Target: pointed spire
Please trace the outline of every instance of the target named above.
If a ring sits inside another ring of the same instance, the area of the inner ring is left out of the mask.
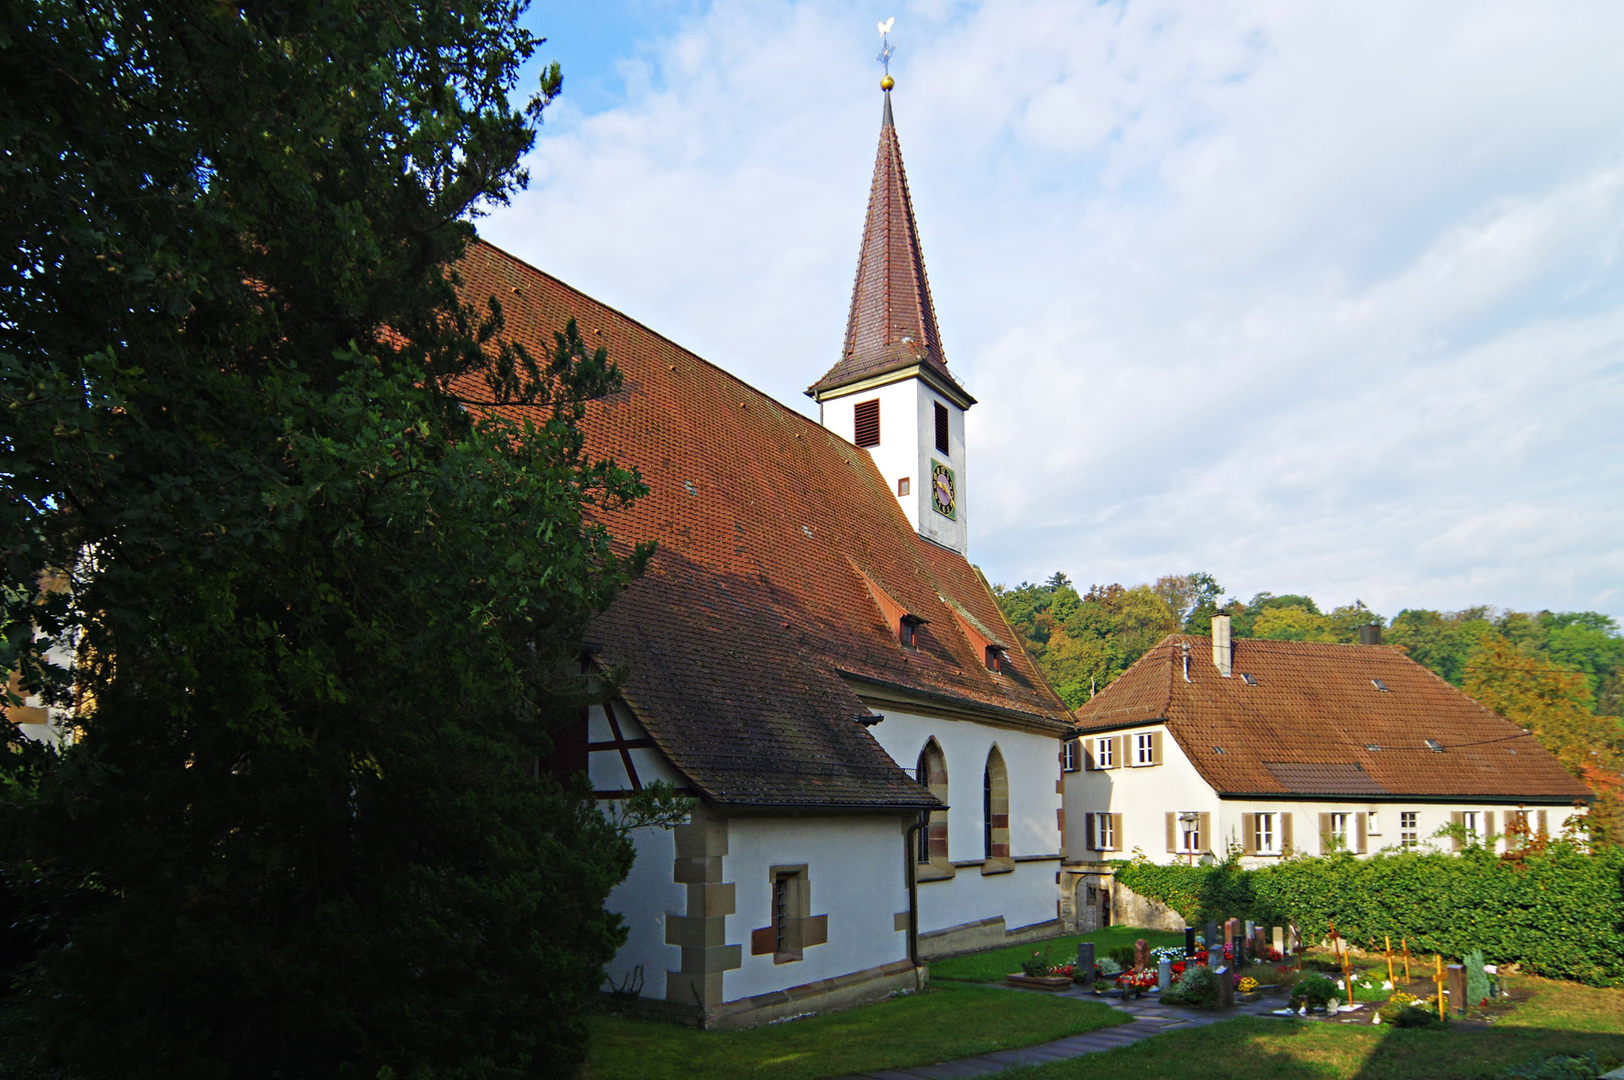
[[[927,277],[893,117],[890,88],[885,88],[880,137],[842,358],[807,392],[812,395],[918,364],[933,376],[932,382],[946,381],[944,389],[973,402],[948,372]]]

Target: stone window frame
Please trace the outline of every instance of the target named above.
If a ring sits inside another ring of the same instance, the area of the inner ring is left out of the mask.
[[[995,742],[989,749],[984,767],[983,786],[983,853],[982,874],[991,874],[1013,872],[1014,864],[1010,844],[1008,770],[999,747]]]
[[[828,915],[811,915],[811,899],[808,864],[781,864],[768,867],[768,924],[751,932],[751,955],[772,955],[774,964],[798,962],[803,959],[805,949],[828,942]]]
[[[922,812],[921,816],[925,821],[925,828],[921,829],[920,836],[927,858],[919,860],[920,848],[915,849],[916,881],[922,882],[952,878],[957,873],[950,859],[948,820],[948,810],[941,809]],[[915,778],[946,806],[949,802],[949,776],[945,753],[933,735],[927,739],[917,759]],[[939,765],[939,770],[933,773],[930,768],[932,764]]]

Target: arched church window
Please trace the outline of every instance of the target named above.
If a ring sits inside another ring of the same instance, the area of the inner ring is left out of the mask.
[[[948,856],[947,814],[945,810],[923,811],[921,818],[923,826],[917,834],[916,861],[922,864],[935,862],[946,863]],[[930,739],[921,750],[916,767],[916,780],[945,805],[948,801],[948,778],[945,758],[936,740]]]
[[[989,752],[984,772],[983,817],[984,859],[1008,858],[1010,854],[1008,819],[1009,811],[1009,799],[1007,771],[1000,751],[996,745]]]

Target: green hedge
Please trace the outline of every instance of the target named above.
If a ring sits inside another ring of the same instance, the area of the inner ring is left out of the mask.
[[[1138,894],[1167,904],[1193,925],[1233,916],[1278,926],[1296,919],[1307,942],[1322,939],[1333,919],[1340,934],[1358,946],[1380,949],[1383,935],[1408,939],[1412,954],[1436,952],[1455,959],[1478,947],[1491,963],[1519,963],[1525,971],[1601,986],[1624,986],[1624,850],[1612,848],[1588,855],[1567,844],[1557,844],[1517,866],[1477,847],[1458,854],[1402,852],[1357,859],[1344,853],[1327,857],[1293,857],[1263,868],[1243,871],[1234,860],[1211,866],[1154,865],[1142,858],[1119,866],[1118,881]]]

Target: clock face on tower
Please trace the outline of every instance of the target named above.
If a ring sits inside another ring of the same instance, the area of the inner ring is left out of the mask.
[[[955,479],[953,470],[941,462],[932,460],[931,505],[936,512],[950,519],[956,519],[956,494]]]

